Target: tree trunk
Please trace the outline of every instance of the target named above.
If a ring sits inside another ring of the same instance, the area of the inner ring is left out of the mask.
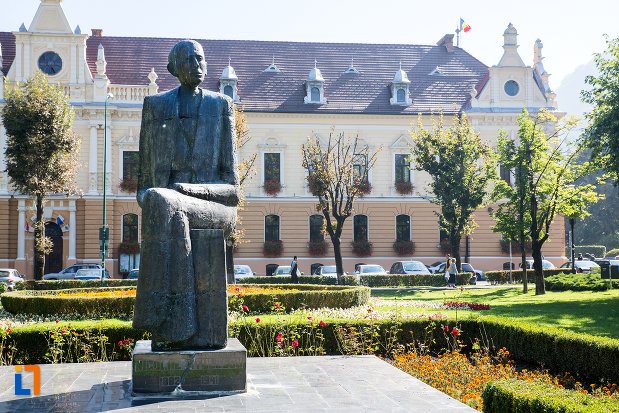
[[[523,285],[523,293],[526,294],[528,293],[528,280],[527,271],[526,250],[525,245],[524,232],[521,232],[520,235],[519,246],[520,244],[521,258],[522,279]]]
[[[542,256],[541,249],[541,245],[537,239],[533,239],[532,244],[532,255],[534,260],[533,264],[535,276],[536,291],[536,295],[541,295],[545,294],[545,282],[543,274]]]
[[[339,236],[334,235],[331,236],[331,240],[333,245],[337,276],[337,283],[342,285],[342,277],[344,273],[343,267],[343,263],[341,251],[341,242]]]
[[[42,247],[45,234],[45,227],[43,221],[43,198],[40,194],[35,196],[36,206],[36,221],[34,237],[35,240],[34,245],[34,273],[35,279],[40,280],[43,278],[45,266],[45,256],[44,251],[37,247],[37,244]]]
[[[451,256],[456,259],[456,266],[459,272],[461,272],[461,265],[460,246],[461,238],[459,235],[455,234],[451,234],[450,236],[451,252]]]

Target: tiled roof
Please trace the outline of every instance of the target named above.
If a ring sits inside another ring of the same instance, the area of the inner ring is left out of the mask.
[[[14,35],[10,32],[0,32],[0,44],[2,48],[2,55],[3,61],[2,66],[0,69],[4,75],[6,75],[15,57],[15,39]]]
[[[387,44],[316,43],[231,40],[197,40],[203,45],[208,65],[208,73],[202,86],[212,90],[219,90],[219,77],[229,57],[239,79],[238,94],[245,111],[301,113],[328,113],[411,114],[442,111],[447,112],[459,111],[467,107],[472,88],[477,86],[487,76],[488,68],[465,51],[457,47],[450,54],[444,46]],[[94,36],[87,39],[87,60],[92,74],[96,73],[97,45],[103,44],[107,65],[107,74],[112,84],[145,85],[149,83],[148,74],[153,66],[159,78],[157,82],[160,92],[177,86],[178,82],[166,69],[168,52],[179,39],[168,38]],[[393,106],[388,102],[391,97],[390,85],[400,61],[411,82],[410,87],[412,106]],[[304,104],[305,82],[310,69],[314,67],[314,58],[324,78],[326,105]],[[265,73],[264,69],[272,63],[273,57],[281,73]],[[352,57],[358,73],[343,73],[350,65]],[[438,66],[444,75],[429,75]],[[10,63],[5,51],[5,68]],[[0,39],[8,35],[12,37],[11,33],[0,33]],[[3,51],[8,48],[3,41]]]

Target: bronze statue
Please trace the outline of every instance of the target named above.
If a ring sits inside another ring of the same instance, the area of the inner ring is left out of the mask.
[[[225,348],[227,341],[227,302],[224,246],[203,235],[212,232],[198,230],[215,229],[226,240],[234,228],[239,195],[239,181],[236,153],[234,111],[231,100],[222,94],[211,92],[199,87],[206,73],[206,63],[201,45],[195,41],[187,40],[178,43],[170,50],[168,69],[182,83],[179,87],[144,99],[140,137],[140,154],[137,199],[142,209],[142,235],[141,262],[133,322],[133,326],[153,333],[152,350],[197,349]]]

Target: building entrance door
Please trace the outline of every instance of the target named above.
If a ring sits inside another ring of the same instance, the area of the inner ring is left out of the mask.
[[[50,238],[53,244],[52,251],[45,258],[44,274],[60,272],[62,270],[63,260],[63,236],[62,231],[59,225],[53,222],[47,222],[45,225],[45,236]]]

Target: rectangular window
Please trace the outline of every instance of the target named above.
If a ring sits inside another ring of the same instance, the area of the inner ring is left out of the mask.
[[[264,181],[271,181],[280,182],[280,173],[281,169],[280,164],[280,153],[264,153]]]
[[[123,151],[123,180],[133,180],[137,182],[138,175],[139,151]]]
[[[508,168],[502,165],[500,165],[500,178],[504,181],[509,185],[512,185],[512,181],[511,170]]]
[[[397,183],[399,182],[406,183],[410,182],[410,168],[409,155],[403,154],[395,154],[395,182]]]
[[[353,157],[353,171],[355,178],[364,181],[368,181],[368,173],[367,168],[368,160],[366,154],[355,154]]]

